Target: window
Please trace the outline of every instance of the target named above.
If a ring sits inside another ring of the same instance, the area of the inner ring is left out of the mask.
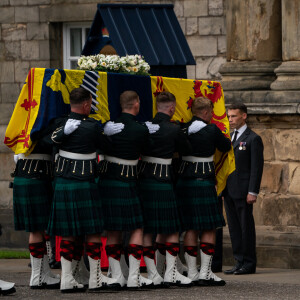
[[[89,23],[65,23],[63,27],[63,65],[63,69],[77,69],[77,61],[81,53],[90,30],[91,24]]]

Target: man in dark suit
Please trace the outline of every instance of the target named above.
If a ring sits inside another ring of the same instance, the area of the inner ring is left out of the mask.
[[[252,131],[246,124],[247,114],[247,107],[241,103],[231,105],[228,109],[228,117],[231,128],[235,130],[232,135],[232,144],[234,149],[236,169],[228,178],[226,188],[224,194],[224,200],[228,223],[229,230],[232,244],[233,253],[236,264],[233,268],[224,272],[226,274],[233,274],[238,275],[255,273],[256,269],[256,237],[254,220],[253,215],[253,204],[256,202],[260,187],[263,169],[264,160],[263,155],[263,145],[261,137]]]

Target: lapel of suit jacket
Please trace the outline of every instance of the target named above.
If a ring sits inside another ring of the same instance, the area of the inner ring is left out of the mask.
[[[242,142],[250,133],[251,132],[249,127],[246,128],[246,129],[240,137],[238,138],[233,146],[234,150],[239,144],[241,140]]]

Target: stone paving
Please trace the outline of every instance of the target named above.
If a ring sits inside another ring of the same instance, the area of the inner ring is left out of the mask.
[[[125,291],[110,293],[105,292],[97,293],[61,294],[59,290],[32,290],[28,287],[30,275],[30,269],[28,265],[29,260],[12,260],[4,259],[0,261],[0,278],[3,280],[11,281],[16,283],[16,293],[6,297],[11,297],[11,299],[49,299],[53,300],[60,299],[83,299],[87,300],[92,299],[103,299],[107,300],[120,299],[134,299],[149,300],[162,299],[166,300],[181,299],[243,299],[300,299],[300,269],[284,269],[258,268],[256,274],[236,276],[237,275],[225,275],[219,272],[218,275],[226,280],[227,284],[223,287],[203,287],[181,288],[174,288],[134,292]],[[223,267],[224,270],[228,267]],[[59,270],[54,271],[59,273]]]

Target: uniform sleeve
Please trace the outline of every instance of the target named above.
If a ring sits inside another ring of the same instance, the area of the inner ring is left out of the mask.
[[[259,192],[261,181],[263,171],[264,159],[263,152],[264,148],[262,140],[260,136],[256,135],[252,141],[251,144],[251,165],[250,176],[248,192],[252,192],[253,193],[258,194]]]
[[[103,126],[102,128],[98,122],[95,122],[95,136],[96,146],[98,150],[102,153],[107,153],[111,152],[112,147],[112,143],[111,138],[105,135],[104,136]]]
[[[193,150],[192,146],[188,138],[187,133],[187,128],[183,127],[184,128],[180,128],[178,125],[178,129],[175,141],[175,147],[176,151],[180,153],[182,155],[191,155],[193,151]]]
[[[218,150],[224,153],[229,151],[231,148],[231,140],[229,138],[225,137],[221,130],[216,126],[215,127],[215,136],[216,146]]]

